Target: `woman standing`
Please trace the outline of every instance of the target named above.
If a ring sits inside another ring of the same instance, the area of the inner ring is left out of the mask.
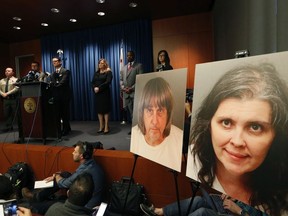
[[[92,81],[93,90],[95,94],[97,104],[96,109],[98,115],[99,123],[99,129],[97,133],[102,133],[106,134],[109,133],[109,123],[108,125],[110,108],[111,107],[110,102],[111,98],[110,93],[110,84],[112,80],[112,73],[106,60],[104,59],[100,59],[98,63],[98,68],[96,72],[94,74]]]
[[[156,66],[156,71],[162,71],[169,70],[173,70],[173,68],[170,64],[170,60],[168,52],[165,50],[160,50],[158,53],[157,64],[158,62],[157,68]]]

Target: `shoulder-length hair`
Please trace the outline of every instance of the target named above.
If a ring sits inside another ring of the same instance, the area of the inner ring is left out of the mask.
[[[109,71],[110,70],[109,65],[106,59],[102,58],[101,59],[100,58],[98,62],[97,71],[95,72],[100,72],[100,70],[99,65],[102,60],[104,63],[105,68],[105,72]]]
[[[144,122],[144,109],[149,107],[154,101],[158,107],[162,108],[166,108],[167,112],[167,119],[166,126],[163,133],[163,137],[167,137],[170,133],[172,119],[172,115],[174,103],[172,94],[170,86],[168,82],[162,78],[161,77],[157,77],[157,78],[150,79],[146,84],[143,89],[141,98],[140,99],[138,105],[138,125],[141,131],[144,136],[146,134],[146,130]]]
[[[165,55],[165,65],[170,65],[170,58],[168,52],[165,50],[161,50],[158,52],[157,59],[157,63],[160,64],[162,63],[159,61],[159,57],[161,53],[164,53]]]
[[[277,215],[284,204],[285,199],[282,199],[283,191],[286,195],[287,188],[288,144],[288,89],[285,82],[280,78],[273,65],[269,64],[263,64],[258,67],[254,66],[244,66],[229,71],[220,78],[206,98],[204,100],[196,114],[195,121],[192,127],[190,140],[193,145],[192,153],[195,161],[197,156],[201,166],[198,176],[202,183],[211,187],[216,175],[215,170],[216,158],[211,141],[210,126],[211,120],[217,110],[220,103],[227,98],[252,99],[258,99],[266,101],[270,104],[272,112],[272,125],[275,131],[275,137],[268,153],[263,163],[252,173],[250,186],[253,191],[250,200],[251,205],[263,204],[267,204],[271,212]]]

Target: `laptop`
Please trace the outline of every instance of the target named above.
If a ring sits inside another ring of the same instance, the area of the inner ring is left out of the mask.
[[[223,206],[223,201],[220,194],[208,194],[208,192],[204,189],[201,186],[200,189],[202,193],[203,197],[211,208],[212,209],[217,212],[218,212],[218,215],[227,216],[232,216],[233,214],[232,212],[227,209],[226,210]]]
[[[17,200],[15,199],[11,199],[13,200],[1,200],[0,203],[0,216],[17,216]]]

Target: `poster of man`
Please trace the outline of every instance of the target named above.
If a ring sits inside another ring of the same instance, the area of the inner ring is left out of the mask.
[[[136,86],[132,127],[130,151],[135,154],[139,155],[176,171],[181,172],[183,136],[185,101],[187,69],[176,69],[178,70],[165,71],[165,73],[153,73],[137,75],[136,80]]]
[[[287,195],[288,165],[288,159],[287,155],[288,149],[288,75],[287,71],[288,65],[288,52],[275,53],[196,65],[196,69],[192,117],[190,135],[190,145],[188,149],[188,158],[186,175],[190,178],[199,181],[207,187],[211,187],[235,199],[271,215],[281,215],[287,203],[286,199]]]

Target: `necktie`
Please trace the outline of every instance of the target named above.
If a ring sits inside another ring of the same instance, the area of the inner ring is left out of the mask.
[[[128,70],[130,73],[131,67],[131,62],[129,62],[128,65]]]
[[[7,76],[5,88],[5,93],[8,92],[9,82],[9,78]]]

